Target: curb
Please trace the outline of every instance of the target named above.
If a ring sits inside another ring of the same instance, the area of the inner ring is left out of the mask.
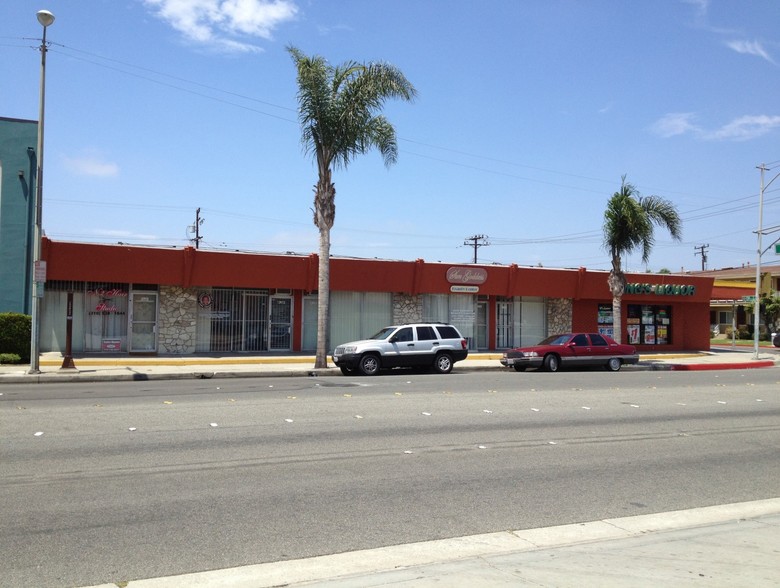
[[[747,363],[721,364],[673,364],[669,367],[674,371],[703,371],[712,370],[747,369],[773,367],[775,366],[775,362],[771,360],[765,360],[761,361],[755,361]]]
[[[760,523],[762,517],[773,517],[780,514],[780,498],[769,499],[618,518],[612,518],[540,528],[513,530],[374,548],[293,560],[285,560],[162,577],[127,581],[126,588],[177,588],[181,586],[251,586],[257,588],[273,588],[281,586],[304,586],[312,583],[356,586],[361,585],[386,586],[396,582],[384,582],[379,575],[400,570],[418,570],[417,580],[429,579],[432,586],[437,580],[453,579],[452,569],[438,577],[435,571],[425,574],[422,568],[434,566],[452,566],[465,561],[571,547],[580,545],[632,539],[652,534],[659,534],[732,524],[744,525],[749,521]],[[101,584],[84,588],[113,588],[116,584]],[[378,582],[370,582],[368,576],[374,576]]]
[[[90,383],[115,381],[120,382],[131,382],[203,379],[227,379],[273,377],[281,378],[288,377],[333,377],[342,375],[337,367],[321,368],[310,368],[304,367],[288,369],[272,369],[241,371],[199,370],[176,372],[149,373],[132,371],[130,366],[119,366],[129,370],[125,373],[91,373],[66,370],[59,372],[45,372],[38,374],[0,375],[0,384],[38,384],[83,382]],[[655,363],[651,360],[633,365],[623,366],[625,371],[699,371],[767,368],[776,366],[775,360],[766,360],[732,363],[703,363],[689,364]],[[510,369],[497,365],[458,365],[453,369],[454,373],[489,371]]]

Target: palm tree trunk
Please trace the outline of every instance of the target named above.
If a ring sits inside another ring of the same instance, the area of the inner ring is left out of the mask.
[[[330,292],[329,283],[330,231],[335,221],[335,187],[331,181],[331,173],[329,167],[320,161],[320,169],[318,182],[314,189],[315,194],[314,203],[314,224],[318,227],[320,235],[319,244],[318,291],[318,312],[317,347],[314,368],[326,368],[329,336],[329,304]]]
[[[613,339],[618,343],[622,343],[622,298],[625,288],[626,280],[625,275],[622,271],[620,257],[613,254],[612,267],[608,279],[608,285],[613,298],[612,302],[613,310]]]
[[[329,259],[330,237],[330,226],[320,226],[318,281],[318,304],[317,345],[315,361],[315,368],[327,368],[327,363],[329,320]]]

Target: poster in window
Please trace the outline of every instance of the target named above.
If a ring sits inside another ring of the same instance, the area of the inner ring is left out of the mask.
[[[628,343],[634,345],[639,344],[640,340],[640,326],[636,324],[629,324],[627,327]]]
[[[599,334],[608,336],[612,338],[614,335],[614,330],[612,326],[599,326],[598,328],[598,332]]]
[[[606,324],[612,325],[613,321],[613,310],[612,305],[602,304],[598,304],[598,313],[597,320],[599,325]]]
[[[657,344],[668,344],[668,327],[665,325],[658,325],[657,328]]]
[[[656,342],[655,331],[655,327],[652,325],[645,325],[644,330],[644,344],[655,344]]]
[[[653,307],[647,306],[642,306],[642,324],[647,325],[652,325],[654,322],[654,316]]]

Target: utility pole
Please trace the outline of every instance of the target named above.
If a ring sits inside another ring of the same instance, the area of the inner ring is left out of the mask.
[[[200,218],[201,209],[199,206],[196,211],[196,218],[194,226],[190,228],[190,231],[195,233],[195,238],[190,240],[195,242],[195,249],[199,249],[199,243],[202,238],[200,235],[199,228],[204,221],[205,220]]]
[[[694,249],[700,251],[695,251],[695,255],[701,255],[702,259],[702,271],[706,270],[707,255],[707,251],[706,251],[710,244],[705,244],[700,246],[695,246]]]
[[[466,238],[463,245],[473,246],[474,250],[474,259],[473,263],[477,264],[477,252],[479,247],[491,245],[486,240],[488,237],[484,235],[473,235],[473,236]]]

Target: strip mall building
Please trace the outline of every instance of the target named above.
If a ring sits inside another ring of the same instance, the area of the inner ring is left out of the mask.
[[[46,275],[41,318],[41,351],[64,351],[68,306],[72,307],[72,352],[92,352],[172,354],[309,352],[316,348],[318,255],[266,254],[198,250],[191,248],[108,245],[53,241],[45,238],[43,244]],[[423,321],[440,321],[454,323],[468,340],[471,351],[490,351],[539,342],[546,335],[569,330],[612,333],[612,304],[605,271],[490,265],[459,265],[423,261],[394,261],[335,257],[331,259],[330,350],[338,343],[367,337],[385,325]],[[635,344],[642,351],[710,349],[710,300],[714,278],[675,274],[627,274],[628,286],[622,302],[622,340]]]

